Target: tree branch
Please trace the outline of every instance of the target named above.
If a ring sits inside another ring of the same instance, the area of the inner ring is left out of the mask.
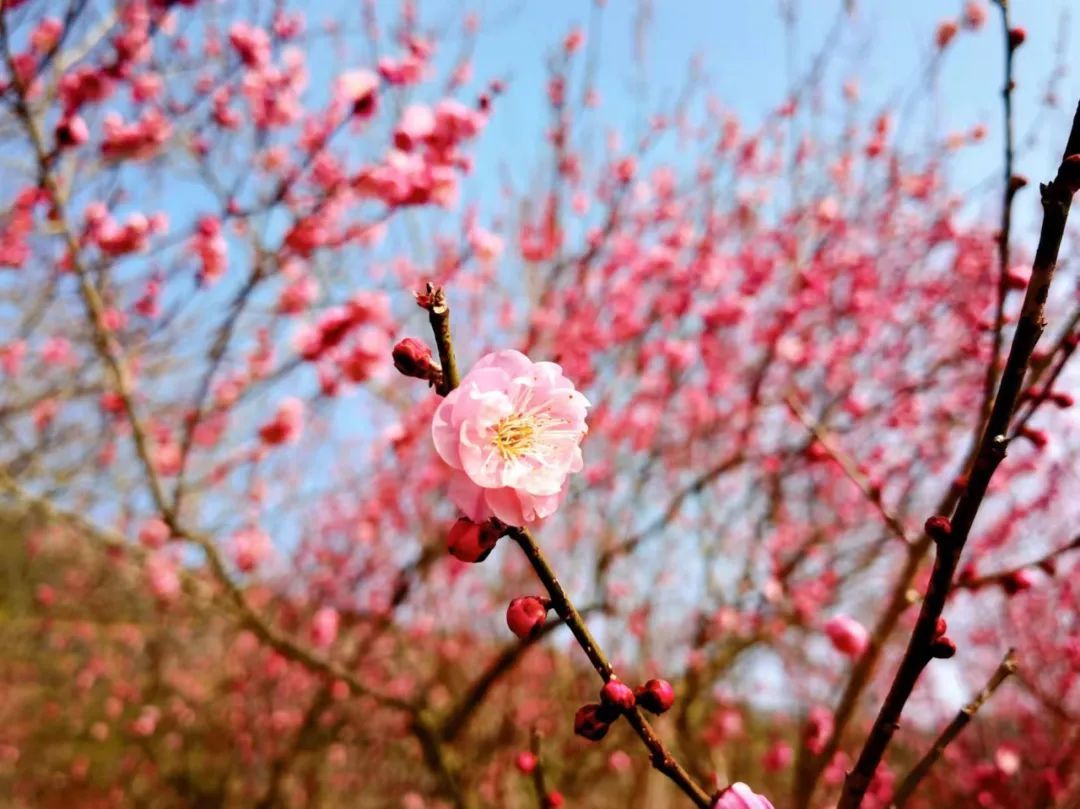
[[[1017,666],[1014,649],[1009,649],[1005,656],[983,689],[966,705],[957,714],[926,753],[905,777],[897,789],[892,802],[893,809],[900,809],[911,796],[922,780],[941,756],[946,748],[964,729],[971,721],[975,715],[1009,676],[1015,672]]]
[[[971,470],[952,517],[950,535],[940,538],[930,581],[913,633],[889,691],[854,767],[846,778],[838,809],[855,809],[859,807],[881,760],[899,724],[901,713],[921,673],[930,660],[937,622],[942,613],[960,557],[993,475],[1006,453],[1008,428],[1019,398],[1031,355],[1045,327],[1045,307],[1073,196],[1080,183],[1080,109],[1078,105],[1062,161],[1053,181],[1041,187],[1044,216],[1031,276],[1006,364],[986,426],[982,434]]]

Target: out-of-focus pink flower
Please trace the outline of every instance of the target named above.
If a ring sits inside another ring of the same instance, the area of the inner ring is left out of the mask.
[[[160,517],[153,517],[146,520],[139,529],[139,540],[142,545],[149,549],[159,549],[167,542],[171,534],[169,527]]]
[[[946,20],[939,23],[935,33],[935,41],[939,49],[943,49],[948,46],[958,32],[959,28],[958,24],[953,20]]]
[[[237,532],[232,539],[234,560],[238,568],[243,572],[251,572],[264,560],[269,556],[271,545],[269,537],[262,530],[255,528],[248,528]]]
[[[987,11],[981,0],[968,0],[964,6],[963,17],[963,21],[965,26],[973,30],[978,30],[985,24],[987,17]]]
[[[457,472],[450,484],[450,497],[469,518],[480,523],[494,516],[514,526],[532,523],[553,514],[562,498],[568,474],[582,470],[580,443],[587,431],[585,418],[588,401],[563,374],[560,366],[549,362],[534,363],[518,351],[506,350],[484,356],[440,405],[433,420],[432,430],[435,446],[442,459]]]
[[[363,119],[371,117],[377,109],[377,93],[379,85],[379,77],[369,70],[360,69],[342,73],[338,79],[336,91],[339,98],[349,105],[353,116]]]
[[[793,751],[791,746],[787,743],[781,740],[776,740],[762,757],[762,765],[765,770],[769,772],[776,772],[784,769],[791,764],[793,757]]]
[[[867,630],[856,620],[848,616],[838,615],[829,620],[825,626],[825,632],[836,649],[848,657],[856,658],[862,655],[869,642],[869,636]]]
[[[736,782],[722,792],[713,805],[713,809],[775,809],[770,801],[763,796],[756,793],[744,783]]]
[[[294,397],[289,397],[281,402],[273,419],[262,426],[259,431],[260,437],[264,443],[273,446],[289,443],[294,443],[299,440],[303,430],[304,406],[302,401]]]
[[[319,648],[327,648],[333,644],[338,635],[340,620],[338,612],[331,607],[322,607],[316,612],[311,621],[310,632],[313,644]]]
[[[146,564],[146,572],[151,591],[156,598],[163,602],[171,602],[180,594],[180,582],[177,562],[171,557],[158,553],[149,558]]]

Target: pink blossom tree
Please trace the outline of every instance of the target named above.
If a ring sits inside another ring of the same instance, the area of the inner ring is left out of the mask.
[[[496,18],[366,2],[321,15],[307,4],[196,0],[0,0],[0,139],[5,157],[0,224],[0,638],[0,784],[16,805],[559,807],[1071,806],[1080,794],[1077,591],[1076,351],[1080,318],[1067,215],[1080,181],[1080,118],[1057,106],[1055,73],[1039,113],[1046,135],[1028,141],[1014,110],[1016,55],[1034,47],[1009,3],[969,0],[926,31],[921,73],[895,100],[869,110],[840,64],[841,43],[860,32],[856,3],[839,2],[817,54],[760,121],[741,120],[696,70],[639,125],[609,116],[597,87],[598,41],[608,6],[596,0],[582,26],[522,57],[547,67],[542,125],[519,134],[512,159],[538,166],[524,185],[505,175],[487,133],[516,89],[513,76],[478,75],[476,56]],[[959,133],[942,132],[927,111],[963,40],[997,36],[1003,82],[979,88],[1002,112]],[[988,191],[965,189],[955,166],[992,131],[1001,135],[1001,167]],[[1031,184],[1015,169],[1020,153],[1043,156],[1046,183]],[[799,3],[780,4],[789,36],[800,28]],[[634,36],[647,40],[647,3]]]

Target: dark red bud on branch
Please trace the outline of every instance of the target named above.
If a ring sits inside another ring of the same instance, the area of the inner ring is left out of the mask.
[[[1027,570],[1022,569],[1014,571],[1001,578],[1001,587],[1007,595],[1011,596],[1028,589],[1034,585],[1034,578],[1031,572]]]
[[[938,617],[935,628],[935,638],[943,637],[947,630],[947,624],[944,618]]]
[[[932,658],[941,659],[947,659],[952,657],[956,654],[957,648],[954,642],[949,638],[942,636],[931,643],[930,650],[930,654]]]
[[[1029,184],[1029,180],[1023,175],[1012,175],[1009,180],[1008,187],[1010,194],[1014,194]]]
[[[557,791],[553,790],[548,792],[544,799],[544,809],[558,809],[564,805],[564,799],[562,794]]]
[[[435,363],[432,352],[424,342],[416,338],[409,337],[402,340],[396,344],[392,351],[392,355],[395,368],[404,376],[432,381],[434,376],[440,372],[439,366]]]
[[[636,690],[635,695],[637,704],[644,709],[654,714],[659,715],[664,713],[672,707],[675,699],[674,689],[668,681],[660,679],[651,679]]]
[[[1023,27],[1017,26],[1010,29],[1008,33],[1009,44],[1010,48],[1014,50],[1024,43],[1026,39],[1026,31]]]
[[[547,613],[550,606],[550,600],[546,598],[533,596],[524,596],[512,600],[508,606],[506,616],[508,627],[519,639],[526,640],[539,634],[546,621]]]
[[[518,754],[515,760],[515,765],[519,772],[526,775],[531,774],[535,769],[538,763],[536,755],[529,751],[525,751]]]
[[[1022,437],[1028,440],[1037,448],[1041,449],[1045,447],[1049,441],[1049,437],[1046,432],[1025,426],[1018,431],[1018,436]]]
[[[636,702],[634,691],[624,683],[613,678],[604,685],[600,693],[601,702],[605,705],[610,706],[621,712],[629,711],[635,706]]]
[[[502,530],[494,526],[489,522],[478,524],[466,518],[459,518],[451,528],[447,540],[449,553],[463,562],[478,563],[484,561],[495,546],[498,540],[502,535]]]
[[[575,715],[574,722],[574,733],[592,741],[599,741],[606,735],[610,727],[610,723],[602,718],[602,706],[595,703],[590,703],[579,708]]]
[[[1049,395],[1051,400],[1059,409],[1066,409],[1072,406],[1076,402],[1073,396],[1067,393],[1061,392],[1056,392]]]
[[[935,543],[939,544],[950,541],[952,535],[952,527],[949,518],[941,515],[934,515],[927,519],[925,526],[925,530],[927,534]]]

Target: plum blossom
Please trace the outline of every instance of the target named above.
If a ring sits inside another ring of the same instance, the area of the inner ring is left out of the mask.
[[[585,417],[589,402],[564,375],[560,366],[549,362],[534,363],[518,351],[504,350],[483,357],[438,407],[431,428],[437,452],[455,472],[448,491],[452,500],[468,517],[478,523],[494,517],[513,525],[530,524],[553,514],[562,499],[569,474],[580,471],[583,465],[580,443],[586,433]]]
[[[722,792],[713,805],[713,809],[775,809],[770,801],[763,796],[753,792],[752,788],[741,782],[736,782]]]

